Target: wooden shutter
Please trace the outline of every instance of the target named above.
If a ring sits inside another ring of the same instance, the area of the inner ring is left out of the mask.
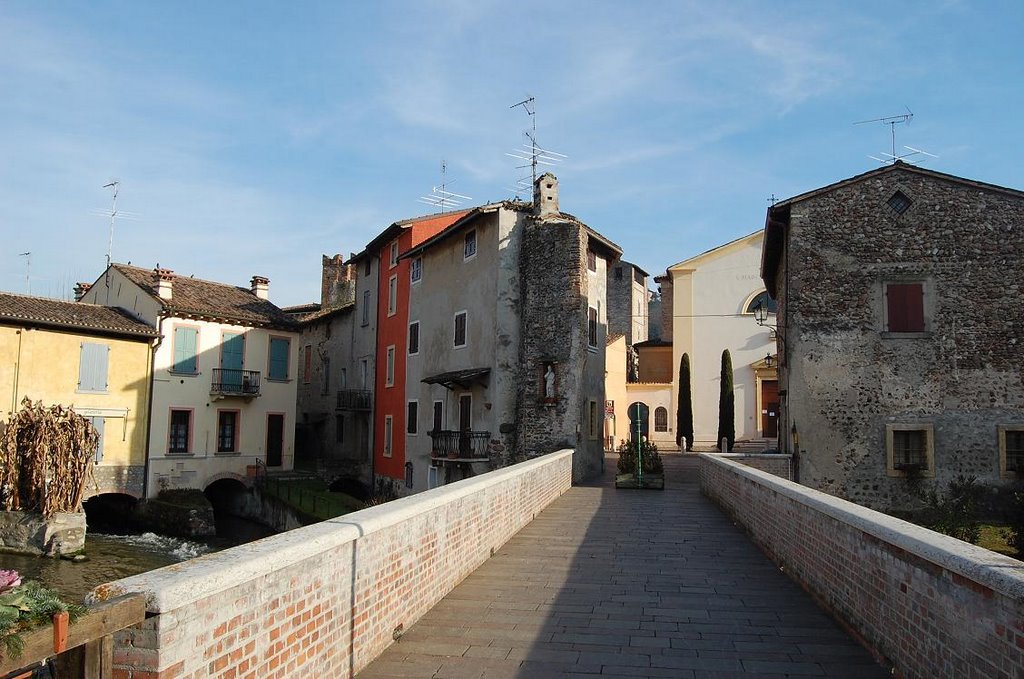
[[[270,343],[270,351],[269,378],[274,379],[287,379],[288,375],[288,357],[290,345],[288,339],[278,338],[271,338]]]
[[[887,329],[891,332],[921,332],[925,331],[923,300],[923,283],[891,283],[886,286],[888,325]]]
[[[94,460],[96,464],[101,463],[103,457],[104,435],[104,429],[105,419],[102,417],[91,417],[90,420],[95,429],[97,430],[99,437],[95,454]]]
[[[183,373],[195,373],[197,369],[196,357],[197,353],[197,329],[188,327],[177,327],[174,334],[174,358],[173,371]]]
[[[107,391],[107,380],[109,356],[109,349],[108,345],[85,342],[81,344],[80,359],[80,370],[78,386],[79,391]]]

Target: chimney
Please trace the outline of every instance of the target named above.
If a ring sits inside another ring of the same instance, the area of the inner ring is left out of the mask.
[[[169,269],[163,269],[158,266],[155,270],[157,277],[157,295],[162,299],[168,300],[172,299],[172,289],[174,277],[174,272]]]
[[[546,173],[537,179],[534,185],[533,208],[534,214],[542,218],[559,214],[558,181],[556,177],[550,173]]]
[[[265,300],[269,299],[269,279],[265,277],[257,275],[254,275],[251,279],[251,290],[254,295],[261,299]]]
[[[80,302],[85,295],[90,289],[93,285],[91,283],[83,282],[78,282],[74,289],[75,302]]]

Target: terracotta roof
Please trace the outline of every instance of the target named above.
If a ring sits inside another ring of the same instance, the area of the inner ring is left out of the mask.
[[[355,302],[354,301],[338,306],[323,308],[319,304],[309,305],[302,305],[285,309],[298,323],[304,326],[314,322],[326,319],[342,313],[351,311],[355,306]],[[303,311],[302,308],[309,306],[314,308]]]
[[[636,348],[669,347],[673,345],[673,342],[660,339],[650,339],[646,341],[634,343],[632,347]]]
[[[616,341],[625,337],[625,333],[612,333],[607,335],[606,340],[606,346],[610,346],[612,344]]]
[[[80,331],[87,334],[108,334],[134,336],[145,339],[159,336],[155,328],[120,309],[91,304],[71,302],[0,292],[0,324],[28,325]]]
[[[271,327],[290,330],[297,330],[296,321],[288,314],[268,300],[257,297],[250,289],[174,274],[172,286],[172,296],[169,300],[159,297],[157,290],[157,275],[155,270],[120,264],[111,264],[113,268],[121,273],[162,305],[167,314],[182,316],[194,316],[212,320],[223,320],[256,327]]]

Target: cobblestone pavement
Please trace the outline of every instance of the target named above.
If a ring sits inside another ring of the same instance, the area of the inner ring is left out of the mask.
[[[607,474],[601,482],[570,489],[464,581],[361,673],[358,678],[408,677],[441,678],[498,677],[532,679],[551,677],[661,677],[701,679],[736,677],[841,677],[861,679],[888,677],[889,673],[776,567],[700,492],[694,456],[665,455],[666,491],[616,490],[612,484],[615,456],[606,459]]]

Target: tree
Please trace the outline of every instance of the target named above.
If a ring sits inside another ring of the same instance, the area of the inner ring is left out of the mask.
[[[735,442],[735,403],[733,381],[733,371],[730,351],[727,349],[722,352],[721,385],[719,408],[719,425],[717,439],[717,448],[721,451],[721,439],[727,439],[727,450],[731,452]]]
[[[693,413],[691,389],[691,372],[688,354],[684,353],[681,358],[679,370],[679,389],[677,399],[676,443],[682,451],[685,438],[685,451],[692,451],[694,439],[693,426]]]

